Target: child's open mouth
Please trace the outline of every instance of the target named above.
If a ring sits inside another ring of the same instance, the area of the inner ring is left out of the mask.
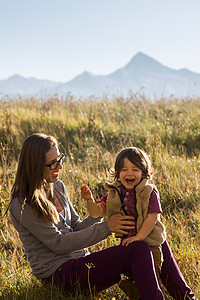
[[[134,182],[134,179],[126,179],[126,181],[129,185],[130,184]]]

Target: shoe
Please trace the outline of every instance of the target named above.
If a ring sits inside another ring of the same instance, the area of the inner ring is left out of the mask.
[[[139,293],[135,284],[135,283],[132,278],[126,277],[125,279],[121,279],[120,284],[119,282],[119,286],[123,291],[129,298],[129,299],[134,300],[140,300],[141,298],[140,294]]]

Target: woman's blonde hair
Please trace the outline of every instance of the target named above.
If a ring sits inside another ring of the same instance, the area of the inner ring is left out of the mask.
[[[21,151],[18,163],[18,166],[14,183],[11,192],[11,200],[16,196],[23,200],[22,201],[30,204],[38,216],[42,216],[45,221],[50,221],[54,223],[58,223],[58,214],[55,205],[51,202],[53,202],[53,197],[52,186],[44,180],[44,174],[46,166],[46,153],[51,149],[58,145],[57,140],[53,136],[49,136],[42,133],[35,133],[27,138],[24,142]]]

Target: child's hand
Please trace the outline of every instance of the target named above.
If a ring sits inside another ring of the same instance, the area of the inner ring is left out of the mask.
[[[133,236],[126,238],[122,241],[122,244],[123,246],[127,246],[131,243],[135,241],[139,241],[142,240],[138,237],[136,236]]]
[[[88,200],[93,200],[92,194],[91,191],[87,185],[83,184],[81,188],[81,197],[85,200],[90,201]]]

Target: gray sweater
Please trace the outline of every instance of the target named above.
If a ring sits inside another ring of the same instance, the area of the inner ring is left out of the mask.
[[[97,243],[109,236],[111,232],[110,231],[107,222],[100,222],[99,218],[95,219],[90,216],[81,221],[79,216],[75,211],[68,196],[67,191],[62,181],[58,180],[54,185],[54,191],[59,199],[64,208],[64,217],[60,214],[60,221],[56,225],[50,222],[46,223],[42,218],[37,216],[31,205],[26,203],[22,211],[22,199],[13,198],[9,209],[13,225],[19,233],[19,237],[23,244],[25,252],[28,257],[33,274],[39,278],[44,278],[49,276],[65,262],[70,259],[86,255],[88,251],[84,249]]]

